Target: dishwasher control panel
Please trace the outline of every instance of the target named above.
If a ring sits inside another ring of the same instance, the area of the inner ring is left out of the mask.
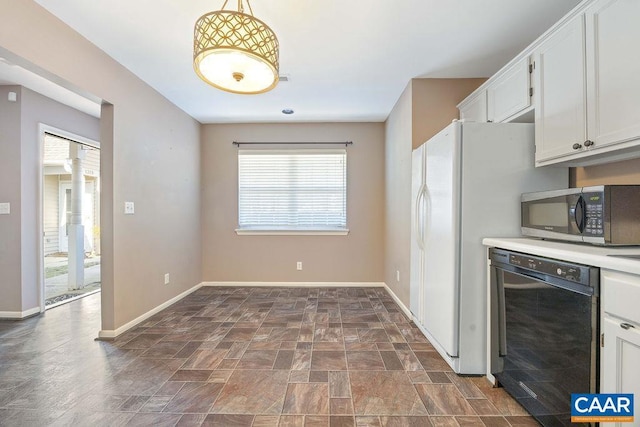
[[[572,264],[568,264],[549,259],[543,259],[526,255],[510,254],[509,259],[509,263],[526,269],[540,272],[552,276],[579,283],[581,283],[582,270],[582,266],[577,266]]]

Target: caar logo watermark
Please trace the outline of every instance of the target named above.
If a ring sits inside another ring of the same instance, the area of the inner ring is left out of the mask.
[[[634,422],[634,394],[571,394],[571,422]]]

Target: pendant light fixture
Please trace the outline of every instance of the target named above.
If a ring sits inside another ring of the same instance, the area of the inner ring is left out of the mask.
[[[249,9],[249,15],[244,10],[244,0],[238,0],[238,11],[225,10],[228,0],[225,0],[221,10],[205,14],[196,21],[194,32],[194,68],[199,77],[207,83],[221,90],[242,94],[256,94],[266,92],[274,88],[278,84],[279,60],[279,45],[275,33],[263,22],[254,17],[249,0],[245,0]]]

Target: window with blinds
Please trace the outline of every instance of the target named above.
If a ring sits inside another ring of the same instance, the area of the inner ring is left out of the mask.
[[[308,231],[319,231],[346,230],[346,150],[305,150],[238,150],[239,182],[239,230]]]

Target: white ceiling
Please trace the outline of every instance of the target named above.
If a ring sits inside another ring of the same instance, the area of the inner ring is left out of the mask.
[[[489,77],[581,0],[255,0],[251,3],[255,16],[268,24],[275,32],[280,42],[280,74],[289,76],[290,82],[282,82],[272,91],[259,95],[237,95],[220,91],[200,81],[192,69],[192,45],[193,25],[198,17],[222,6],[223,0],[120,0],[98,1],[76,0],[35,0],[76,30],[196,119],[203,123],[321,121],[384,121],[410,79],[420,77]],[[295,114],[287,117],[280,112],[284,108],[295,109]],[[235,8],[237,1],[230,0],[227,8]]]

